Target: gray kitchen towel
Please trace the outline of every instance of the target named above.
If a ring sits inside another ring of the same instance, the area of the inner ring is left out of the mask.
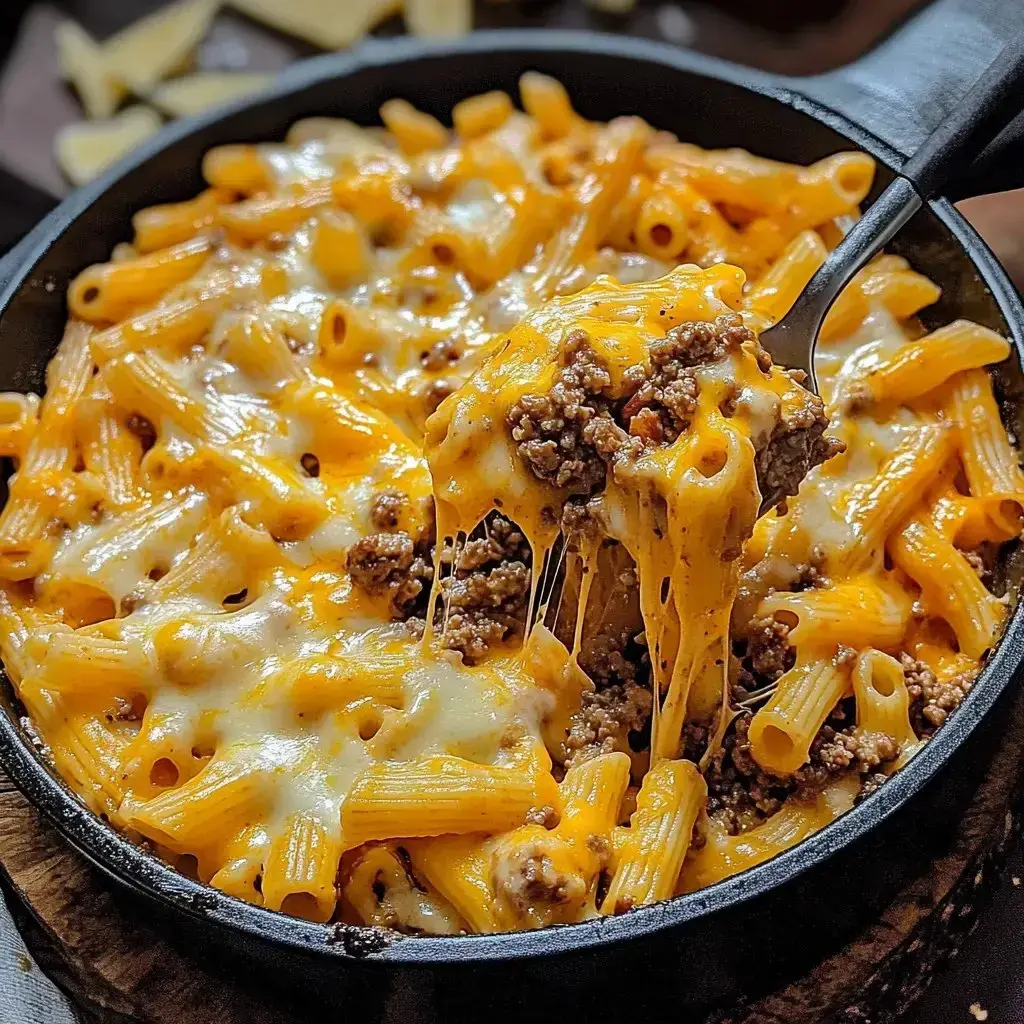
[[[43,973],[30,955],[10,915],[0,890],[0,1024],[76,1024],[78,1018],[60,991]]]

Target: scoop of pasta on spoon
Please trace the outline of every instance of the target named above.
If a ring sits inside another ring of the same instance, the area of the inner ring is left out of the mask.
[[[439,536],[454,546],[496,510],[519,526],[532,548],[535,571],[530,606],[542,620],[552,597],[565,543],[588,582],[579,590],[572,644],[576,658],[600,548],[608,541],[622,546],[636,566],[642,627],[653,671],[652,757],[677,758],[687,716],[707,717],[726,703],[730,616],[739,581],[738,559],[760,513],[794,495],[806,473],[844,447],[827,436],[823,402],[773,362],[739,312],[743,273],[729,266],[680,266],[661,279],[626,286],[605,278],[571,297],[557,298],[523,320],[461,389],[444,402],[427,424],[427,454],[435,489]]]

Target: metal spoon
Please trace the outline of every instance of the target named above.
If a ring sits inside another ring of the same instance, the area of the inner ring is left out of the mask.
[[[817,271],[791,309],[778,323],[761,333],[760,340],[776,362],[788,368],[800,369],[808,373],[807,385],[818,391],[814,370],[814,349],[823,322],[834,301],[854,276],[931,199],[941,194],[1024,107],[1024,32],[1011,39],[948,117],[927,139]]]

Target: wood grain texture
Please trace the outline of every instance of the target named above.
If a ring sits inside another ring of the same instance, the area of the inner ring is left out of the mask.
[[[93,1018],[106,1024],[135,1020],[164,1024],[297,1024],[299,1018],[267,1009],[261,1000],[207,972],[201,965],[185,958],[138,917],[136,908],[126,906],[121,896],[98,870],[72,850],[1,773],[0,776],[0,862],[15,895],[29,908],[38,926],[28,937],[32,950],[58,981]]]
[[[202,949],[194,959],[177,950],[146,922],[101,873],[70,849],[4,776],[0,775],[0,861],[29,946],[41,966],[73,997],[89,1024],[299,1024],[310,1019],[307,1012],[266,1005],[266,992],[208,971]],[[998,879],[1008,846],[1016,828],[1015,809],[1024,762],[1024,698],[1017,696],[1004,735],[952,848],[894,901],[876,924],[801,980],[768,997],[718,1017],[721,1024],[889,1024],[925,990],[935,968],[951,955],[971,928],[987,893]]]

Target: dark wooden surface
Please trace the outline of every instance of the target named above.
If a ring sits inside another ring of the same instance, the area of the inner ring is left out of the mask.
[[[493,3],[478,0],[477,23],[482,26],[522,25],[583,27],[666,39],[734,60],[792,74],[812,73],[855,57],[920,0],[782,0],[760,5],[747,0],[719,0],[678,5],[660,0],[645,0],[625,19],[591,11],[579,0],[530,0]],[[55,196],[68,190],[52,157],[52,138],[61,126],[81,117],[77,102],[58,76],[53,38],[54,26],[64,17],[73,16],[99,39],[161,5],[164,0],[52,0],[29,5],[0,84],[0,163]],[[311,47],[270,31],[229,10],[221,13],[199,55],[200,66],[213,68],[245,66],[252,69],[272,71],[313,52]],[[401,21],[394,19],[379,28],[381,35],[401,31]],[[748,21],[753,9],[761,11],[760,25]],[[0,8],[16,6],[21,0],[0,0]],[[764,28],[767,23],[786,26],[786,31]],[[764,17],[768,10],[784,15]],[[821,21],[828,14],[836,15],[832,21]]]
[[[215,1021],[219,1024],[293,1024],[300,1017],[272,1013],[262,1003],[183,960],[147,926],[128,915],[94,870],[69,851],[3,779],[0,783],[0,853],[16,883],[11,902],[42,966],[91,1010],[89,1019],[120,1024],[139,1019],[187,1024]],[[981,803],[966,845],[923,875],[921,891],[894,909],[847,959],[830,961],[803,984],[786,990],[747,1021],[803,1024],[797,1010],[825,1000],[844,985],[867,986],[873,964],[914,941],[910,934],[927,926],[927,911],[946,898],[960,906],[985,904],[980,926],[967,941],[955,934],[962,954],[949,965],[941,943],[928,947],[938,975],[929,993],[903,1024],[971,1024],[970,1003],[988,1010],[990,1024],[1024,1022],[1024,886],[1013,883],[1024,875],[1020,851],[1015,852],[1001,882],[997,881],[1007,787],[1017,770],[1004,761],[1001,794]],[[665,13],[671,4],[649,1],[624,21],[587,12],[574,0],[478,5],[483,23],[586,26],[672,39],[724,57],[786,73],[811,73],[854,57],[915,5],[915,0],[792,0],[767,4],[760,0],[731,0],[684,4],[684,18]],[[100,38],[159,5],[160,0],[78,0],[32,5],[0,0],[0,55],[12,51],[0,76],[0,162],[16,173],[9,181],[0,166],[0,249],[38,218],[51,197],[66,191],[51,155],[52,135],[60,125],[80,116],[76,101],[58,78],[52,41],[53,26],[68,13]],[[220,16],[199,58],[204,67],[236,66],[273,70],[312,51],[229,12]],[[1024,200],[975,200],[969,213],[1020,283],[1024,280]],[[31,7],[14,36],[17,7]],[[977,893],[970,881],[981,873]]]

